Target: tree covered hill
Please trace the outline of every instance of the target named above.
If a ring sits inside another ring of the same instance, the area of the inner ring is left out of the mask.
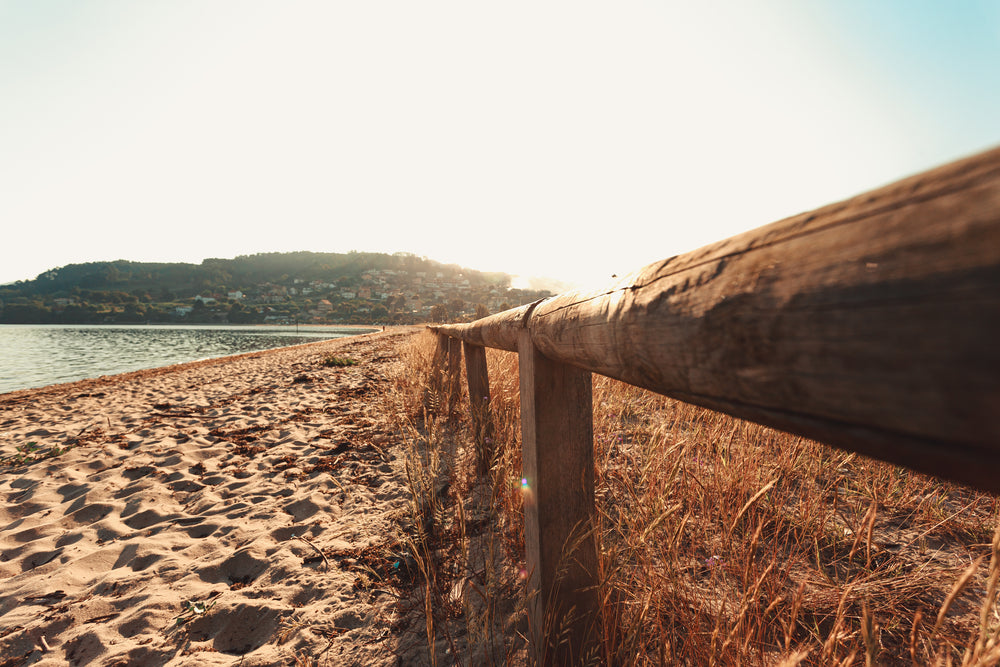
[[[115,261],[73,264],[48,270],[32,280],[0,286],[0,323],[190,322],[239,323],[286,321],[343,323],[348,322],[411,322],[462,318],[534,300],[549,293],[510,289],[511,276],[501,273],[485,273],[411,254],[294,252],[254,254],[228,259],[208,258],[200,264]]]
[[[347,254],[304,252],[264,253],[240,256],[233,259],[206,258],[201,264],[177,263],[145,263],[122,260],[68,265],[46,271],[33,280],[15,283],[14,287],[21,295],[54,293],[73,289],[106,290],[165,289],[182,296],[194,296],[200,291],[224,287],[247,288],[266,282],[280,283],[292,278],[308,281],[319,280],[335,280],[358,277],[366,270],[376,269],[416,272],[444,272],[446,276],[462,274],[469,278],[476,277],[480,282],[509,283],[509,275],[499,273],[487,274],[453,265],[444,265],[429,259],[406,253],[387,254],[352,252]]]

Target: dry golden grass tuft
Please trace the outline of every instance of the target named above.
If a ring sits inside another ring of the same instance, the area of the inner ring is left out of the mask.
[[[998,498],[657,395],[596,375],[594,381],[595,460],[604,634],[601,660],[612,665],[997,665],[1000,661]],[[517,576],[524,569],[523,517],[520,493],[520,429],[516,354],[488,351],[495,450],[488,480],[477,479],[467,401],[449,413],[431,391],[433,335],[418,336],[391,401],[408,438],[416,545],[424,580],[428,644],[433,659],[447,645],[449,664],[513,664],[526,660],[523,591]]]

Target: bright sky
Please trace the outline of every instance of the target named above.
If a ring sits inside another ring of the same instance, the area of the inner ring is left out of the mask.
[[[611,276],[1000,144],[1000,2],[887,0],[661,2],[329,0],[0,0],[0,283],[29,278],[54,266],[96,260],[189,261],[268,251],[406,251],[471,267],[601,286]]]

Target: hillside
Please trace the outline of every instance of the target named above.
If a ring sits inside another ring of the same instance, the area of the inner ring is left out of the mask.
[[[292,253],[264,253],[227,259],[209,258],[200,263],[145,263],[122,260],[68,265],[46,271],[33,280],[0,286],[0,323],[197,323],[238,324],[299,322],[310,323],[411,323],[469,318],[548,296],[548,292],[510,289],[511,276],[503,273],[485,273],[409,254],[296,252]]]

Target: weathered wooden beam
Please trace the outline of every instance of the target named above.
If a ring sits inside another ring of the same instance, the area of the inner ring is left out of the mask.
[[[526,318],[535,304],[528,304],[489,316],[468,324],[442,325],[434,327],[434,331],[452,336],[476,345],[510,351],[518,351],[518,332],[525,324]]]
[[[477,472],[482,476],[488,472],[493,456],[493,427],[490,409],[490,391],[486,352],[487,348],[464,341],[463,345],[472,424],[476,450]]]
[[[837,204],[796,216],[649,266],[601,292],[564,294],[536,305],[528,323],[533,343],[548,357],[684,400],[988,490],[1000,491],[1000,251],[1000,153],[999,149],[945,166]]]
[[[1000,492],[1000,303],[1000,149],[994,149],[841,202],[802,214],[646,267],[603,290],[565,294],[464,325],[442,327],[448,334],[482,345],[510,350],[519,331],[528,327],[535,345],[548,357],[687,401],[993,492]]]
[[[593,642],[599,629],[599,610],[596,542],[594,534],[594,476],[591,373],[549,360],[535,347],[527,331],[522,331],[519,340],[519,368],[521,403],[526,558],[528,571],[529,623],[538,664],[581,664],[586,654],[594,649]]]

